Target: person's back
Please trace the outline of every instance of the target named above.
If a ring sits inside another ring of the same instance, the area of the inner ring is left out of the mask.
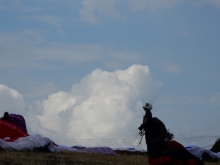
[[[147,149],[149,154],[153,154],[154,151],[160,149],[163,144],[167,134],[167,130],[165,126],[162,121],[155,117],[153,119],[151,111],[152,110],[152,106],[150,103],[146,103],[144,107],[143,108],[145,112],[145,114],[143,118],[143,121],[141,125],[141,126],[138,128],[141,132],[143,128],[145,132],[145,136],[147,147]]]
[[[165,141],[166,136],[167,134],[167,130],[163,122],[157,118],[155,117],[151,119],[150,119],[146,125],[144,126],[145,134],[146,144],[147,142],[148,153],[152,155],[156,154],[156,150],[157,152],[161,149],[162,149],[163,144]]]

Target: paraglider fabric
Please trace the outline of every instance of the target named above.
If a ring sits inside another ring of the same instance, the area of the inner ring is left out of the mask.
[[[5,140],[6,141],[12,142],[13,141],[21,137],[24,137],[29,136],[28,134],[15,125],[9,122],[4,120],[0,120],[0,138]]]
[[[51,152],[60,152],[60,149],[55,145],[53,143],[49,138],[43,137],[41,135],[37,134],[36,135],[32,135],[24,137],[19,138],[16,140],[12,142],[7,142],[1,139],[0,140],[0,147],[3,149],[7,150],[24,151],[35,151],[39,148],[41,148],[47,146],[48,150]]]
[[[24,117],[22,115],[14,114],[10,114],[10,119],[11,123],[12,123],[18,127],[26,133],[27,133],[26,123]]]
[[[183,165],[181,164],[190,165],[198,165],[197,161],[196,161],[194,156],[184,148],[181,144],[176,141],[173,140],[173,141],[168,142],[167,146],[163,148],[160,154],[156,156],[149,157],[149,164],[152,165]]]
[[[115,150],[111,148],[107,147],[84,147],[80,146],[70,147],[62,145],[56,144],[48,138],[42,136],[38,134],[32,135],[30,135],[16,125],[4,120],[0,120],[0,148],[7,150],[30,151],[34,151],[36,148],[43,147],[47,146],[50,152],[58,152],[62,151],[65,152],[65,151],[72,152],[87,152],[105,154],[116,154]],[[195,146],[192,146],[184,148],[181,144],[175,141],[170,141],[168,144],[168,148],[177,148],[181,149],[181,151],[187,152],[187,151],[194,155],[198,158],[201,158],[201,156],[204,152],[208,152],[213,158],[220,159],[220,151],[219,153],[215,153],[209,150]],[[159,164],[164,165],[168,164],[170,165],[171,158],[168,153],[165,152],[164,154],[159,157],[151,158],[149,159],[149,163],[152,165],[156,164],[159,165]],[[188,160],[187,164],[196,165],[195,161],[193,159],[189,159],[191,160]],[[122,149],[120,148],[120,150],[125,150],[127,151],[134,152],[139,150],[132,149],[132,151],[131,150],[130,148],[126,149]],[[175,160],[177,165],[180,160]]]
[[[192,154],[199,158],[201,158],[203,153],[207,153],[214,159],[220,159],[220,152],[214,153],[216,152],[212,152],[212,151],[201,147],[195,146],[187,146],[186,149]]]

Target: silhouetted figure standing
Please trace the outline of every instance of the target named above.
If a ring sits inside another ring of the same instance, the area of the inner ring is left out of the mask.
[[[152,106],[150,103],[146,103],[146,104],[143,108],[145,112],[145,115],[143,119],[143,122],[139,128],[139,129],[141,132],[144,128],[145,133],[145,137],[147,146],[148,154],[153,156],[154,155],[161,151],[162,147],[166,141],[167,130],[163,122],[157,118],[156,117],[152,118],[152,114],[151,112]]]
[[[163,122],[157,118],[152,116],[151,109],[152,111],[152,106],[150,103],[146,103],[146,104],[143,108],[145,112],[145,117],[144,115],[143,121],[141,125],[138,129],[141,131],[139,135],[142,135],[144,130],[147,147],[148,152],[149,156],[149,160],[148,161],[150,165],[204,165],[202,161],[197,158],[185,149],[183,145],[174,140],[170,140],[168,137],[168,132]]]

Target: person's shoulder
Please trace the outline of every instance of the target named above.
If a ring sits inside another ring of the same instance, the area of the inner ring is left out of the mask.
[[[159,118],[155,117],[153,117],[152,120],[159,123],[163,123]]]
[[[155,117],[151,118],[156,121],[161,121],[159,118]]]

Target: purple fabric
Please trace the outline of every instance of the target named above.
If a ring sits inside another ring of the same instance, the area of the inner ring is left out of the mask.
[[[108,154],[116,154],[116,152],[112,149],[108,147],[88,147],[90,148],[86,148],[79,151],[83,151],[93,153]]]
[[[10,114],[10,118],[11,122],[12,123],[18,127],[26,133],[27,133],[26,125],[24,117],[20,115],[16,114]]]

